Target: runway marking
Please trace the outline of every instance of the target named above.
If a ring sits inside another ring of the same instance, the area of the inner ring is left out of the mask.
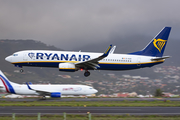
[[[73,108],[75,109],[70,108],[66,109],[62,108],[64,109],[11,109],[14,110],[76,110],[80,108]],[[141,111],[141,109],[107,109],[110,110],[132,110]],[[84,108],[80,109],[81,110],[108,110],[106,109],[102,109],[104,108],[100,109],[95,109],[97,108],[93,109],[82,109]]]
[[[96,114],[108,114],[119,115],[117,114],[122,115],[126,114],[135,115],[180,115],[180,113],[95,113],[91,112],[91,113]],[[31,115],[38,114],[36,113],[14,113],[17,114]],[[52,115],[56,114],[57,116],[57,114],[61,115],[64,113],[41,113],[42,115],[45,114],[54,114]],[[0,113],[0,115],[4,115],[4,114],[8,115],[12,115],[12,113]],[[65,113],[68,114],[88,114],[86,113]]]

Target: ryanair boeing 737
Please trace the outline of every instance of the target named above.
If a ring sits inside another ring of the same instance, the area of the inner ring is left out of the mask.
[[[103,70],[128,70],[142,68],[147,67],[151,67],[153,66],[164,62],[166,58],[169,58],[169,56],[163,56],[163,55],[167,42],[171,29],[171,27],[164,27],[150,42],[145,48],[140,51],[135,52],[126,54],[114,54],[115,46],[112,49],[112,45],[109,46],[107,50],[103,53],[80,52],[78,52],[58,51],[42,50],[26,50],[17,52],[5,58],[5,60],[13,64],[17,67],[29,66],[40,67],[50,67],[59,68],[59,72],[60,71],[74,72],[80,70],[85,70],[84,76],[88,77],[91,73],[87,70],[96,70],[94,69]],[[21,72],[23,71],[21,68]]]

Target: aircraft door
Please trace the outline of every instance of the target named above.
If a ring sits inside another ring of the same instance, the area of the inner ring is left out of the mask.
[[[28,53],[25,52],[23,55],[23,59],[25,62],[28,58]]]
[[[137,59],[137,66],[141,66],[141,58],[139,56]]]

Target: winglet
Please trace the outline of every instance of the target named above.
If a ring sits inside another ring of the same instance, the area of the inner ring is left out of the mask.
[[[104,53],[102,56],[105,57],[107,57],[112,47],[112,43]]]
[[[26,82],[28,89],[32,90],[32,89],[27,82]]]
[[[116,46],[113,46],[110,52],[109,53],[109,54],[113,54],[116,48]]]

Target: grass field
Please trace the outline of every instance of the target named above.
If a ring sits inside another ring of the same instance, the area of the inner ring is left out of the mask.
[[[162,116],[154,115],[142,116],[138,116],[122,115],[92,115],[91,119],[94,120],[179,120],[180,118],[180,116]],[[66,120],[89,120],[88,115],[67,115]],[[64,120],[64,117],[60,115],[43,115],[42,117],[41,115],[41,120]],[[37,120],[37,116],[22,116],[19,115],[14,118],[17,120]],[[0,120],[12,120],[12,116],[0,116]]]
[[[169,101],[171,100],[163,101],[129,101],[126,100],[122,101],[86,101],[79,101],[81,102],[75,101],[32,101],[34,102],[25,101],[21,102],[17,101],[0,101],[0,106],[69,106],[74,107],[78,106],[87,107],[93,106],[94,107],[116,107],[114,106],[121,107],[151,107],[155,106],[168,107],[180,107],[180,101]]]

